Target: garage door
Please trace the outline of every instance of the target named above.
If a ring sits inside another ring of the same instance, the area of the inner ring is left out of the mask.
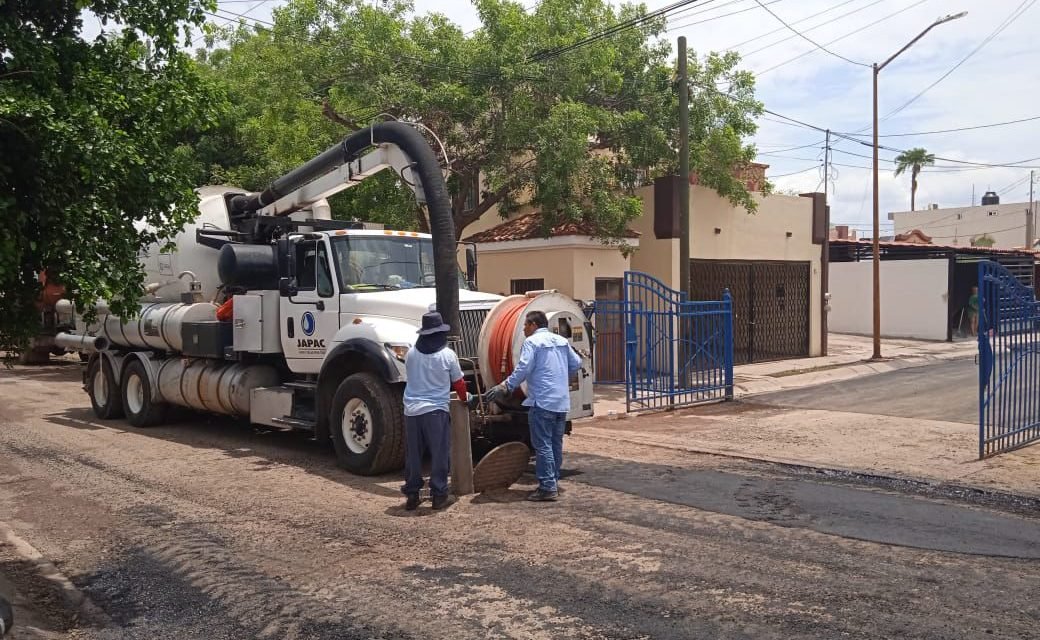
[[[724,289],[729,289],[732,297],[734,333],[734,359],[737,364],[804,357],[809,356],[809,320],[810,266],[808,262],[786,261],[752,261],[690,260],[690,300],[717,300]]]

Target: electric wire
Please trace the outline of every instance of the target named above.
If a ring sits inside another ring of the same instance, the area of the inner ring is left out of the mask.
[[[829,46],[879,24],[923,4],[929,0],[918,0],[918,1],[894,12],[827,42],[823,45]],[[760,76],[782,67],[801,58],[816,52],[815,48],[810,50],[760,71],[753,72],[755,76]]]
[[[758,5],[791,31],[803,39],[812,44],[818,49],[827,53],[837,58],[854,65],[867,67],[867,64],[856,61],[832,51],[804,34],[796,29],[784,20],[764,3],[760,0],[754,0]]]
[[[880,120],[887,120],[912,104],[926,93],[937,85],[950,75],[966,62],[1032,7],[1036,0],[1024,0],[1019,6],[978,45],[942,75],[907,101],[884,115]]]
[[[769,36],[787,30],[782,26],[775,29],[746,40],[731,46],[725,47],[724,50],[736,50],[747,44],[761,40]],[[807,32],[811,31],[880,3],[887,0],[875,0],[869,4],[860,8],[835,17],[805,30]],[[799,24],[815,17],[818,17],[855,1],[856,0],[846,0],[838,4],[795,21],[791,24]],[[743,58],[765,49],[793,39],[798,36],[791,35],[783,38],[773,43],[765,45],[751,52],[741,54]]]

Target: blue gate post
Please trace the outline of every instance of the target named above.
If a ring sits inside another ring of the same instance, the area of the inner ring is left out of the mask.
[[[990,322],[987,311],[986,278],[986,261],[979,262],[978,275],[978,305],[977,338],[979,354],[979,459],[983,459],[985,455],[987,398],[992,368],[992,350],[989,342],[988,329]]]
[[[731,401],[734,397],[734,338],[732,304],[732,298],[728,288],[723,291],[723,308],[725,312],[724,325],[724,364],[725,386],[725,398]]]

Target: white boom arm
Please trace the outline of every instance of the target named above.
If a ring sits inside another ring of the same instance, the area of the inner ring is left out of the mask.
[[[383,143],[378,145],[370,152],[329,172],[259,210],[258,214],[262,216],[284,216],[300,210],[351,187],[385,169],[392,168],[413,191],[419,204],[425,204],[426,198],[420,182],[412,174],[413,164],[405,153],[395,144]]]

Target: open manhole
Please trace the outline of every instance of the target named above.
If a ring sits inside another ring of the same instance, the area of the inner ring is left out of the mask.
[[[473,472],[474,492],[479,493],[495,489],[506,489],[516,482],[527,468],[530,457],[530,451],[525,444],[518,442],[510,442],[496,447],[486,454],[475,467]]]

